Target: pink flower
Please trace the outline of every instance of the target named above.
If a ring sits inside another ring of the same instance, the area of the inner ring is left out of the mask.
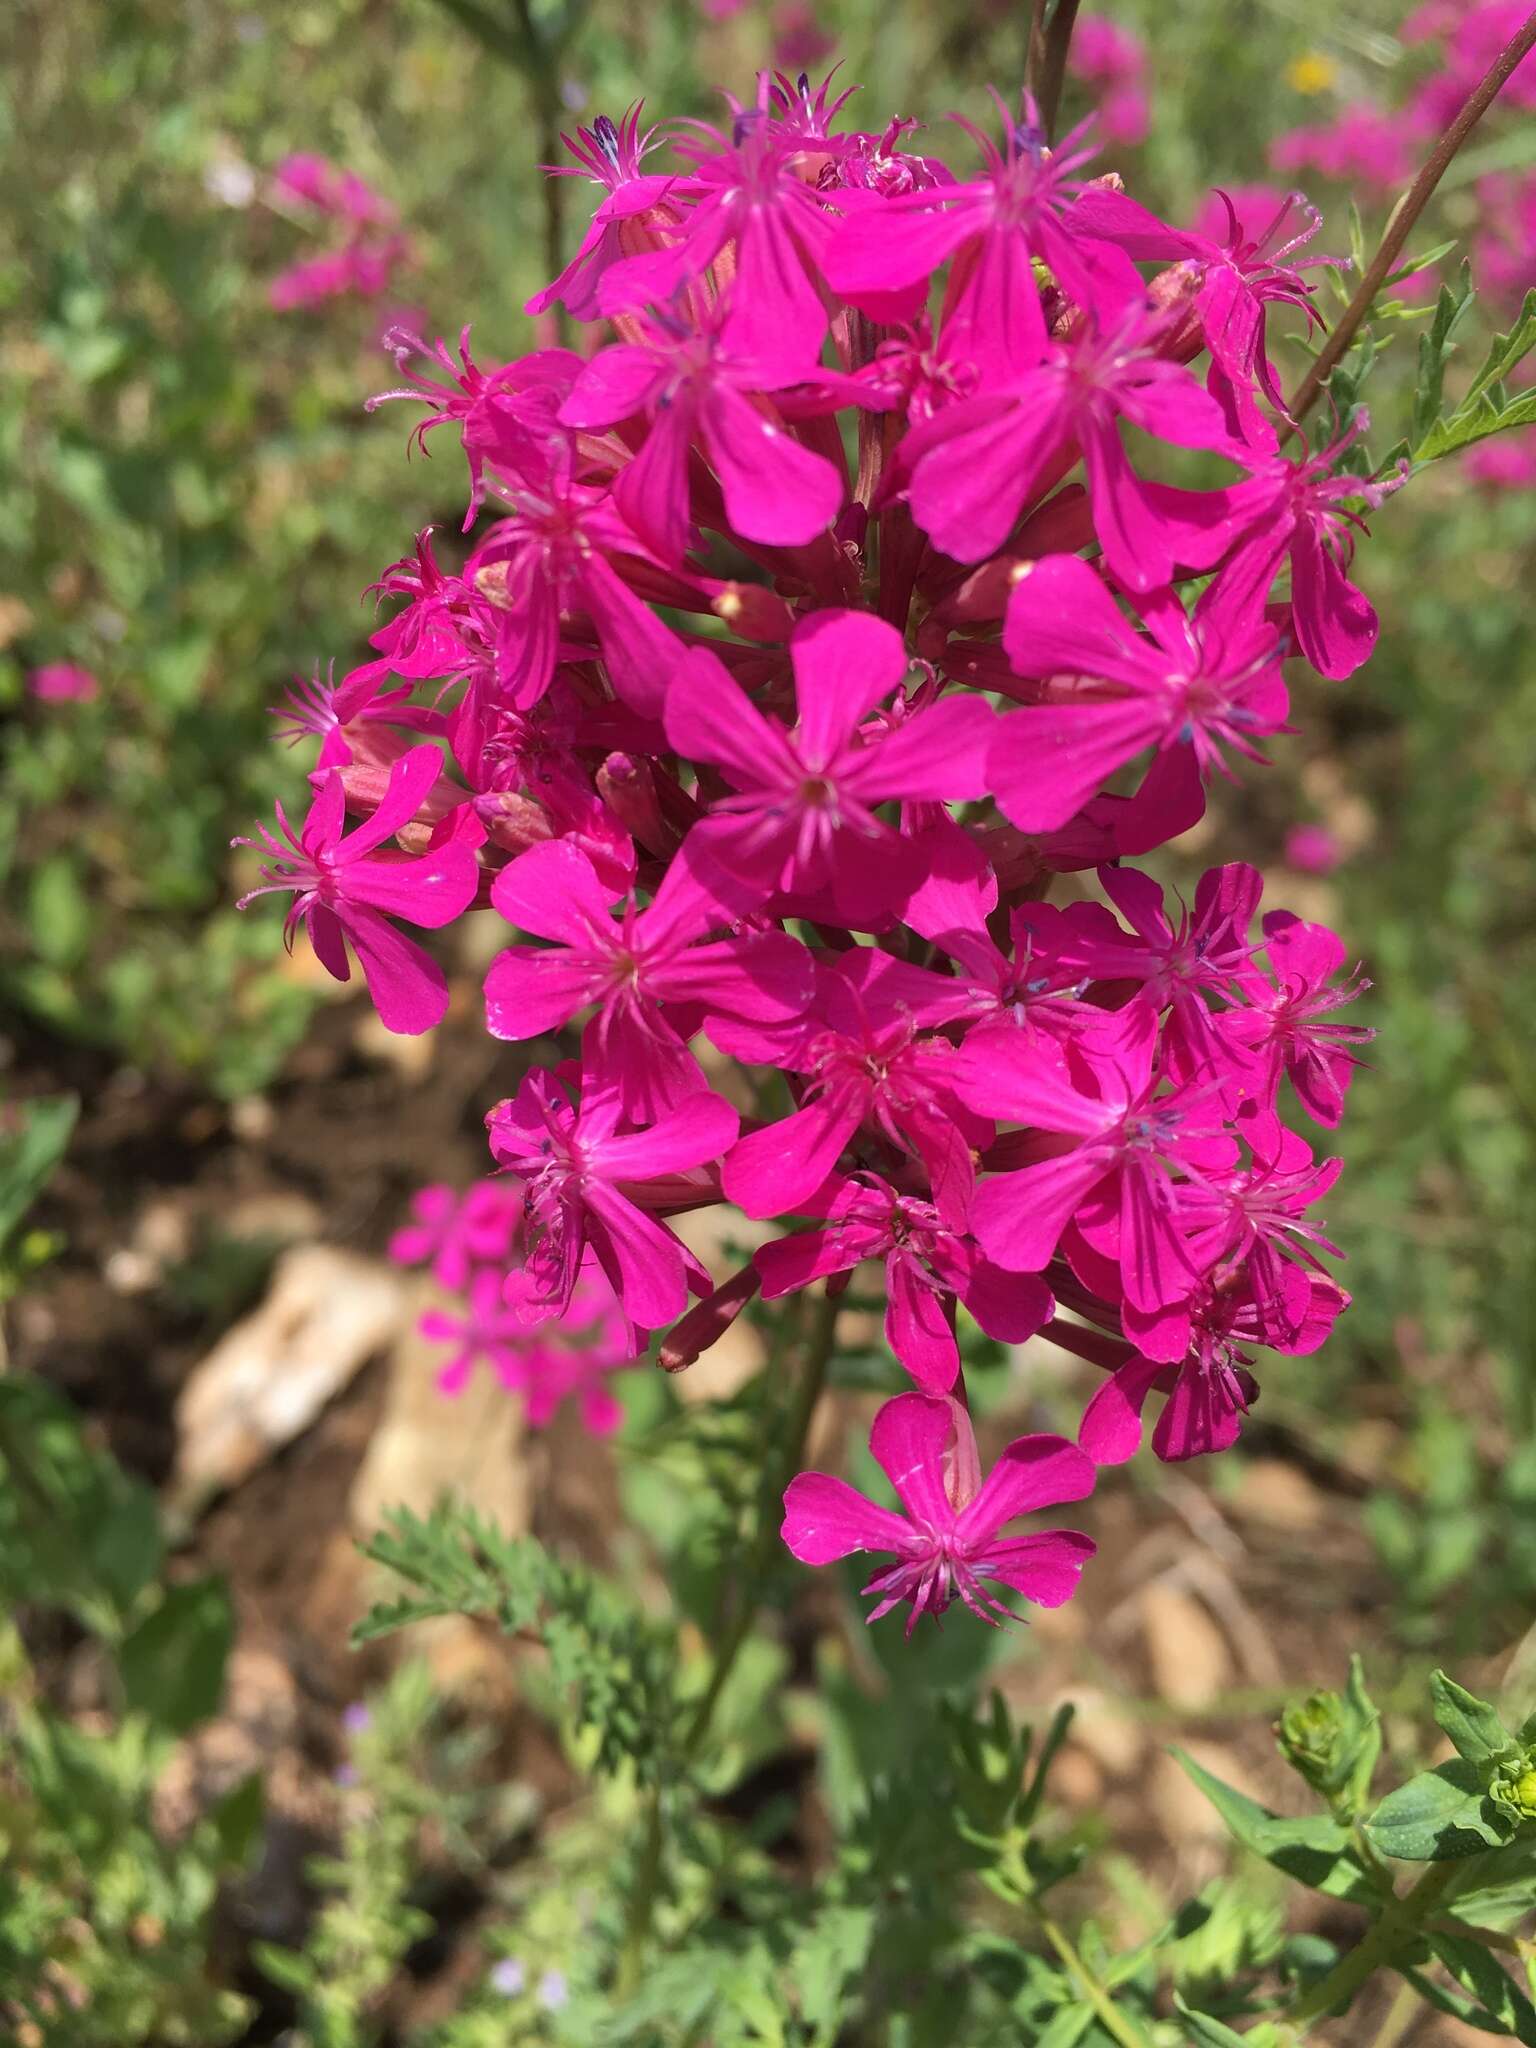
[[[677,154],[692,164],[684,214],[669,248],[624,258],[605,273],[600,294],[602,310],[612,316],[666,301],[698,281],[728,243],[735,245],[731,307],[721,333],[726,346],[740,356],[815,364],[827,326],[827,312],[816,281],[833,221],[819,193],[798,176],[798,138],[773,117],[766,76],[757,110],[738,109],[730,139],[698,122],[699,138],[676,143]]]
[[[968,1235],[947,1228],[932,1203],[904,1194],[872,1172],[825,1186],[816,1206],[831,1228],[790,1234],[759,1247],[754,1255],[765,1301],[796,1291],[827,1275],[848,1272],[866,1259],[884,1259],[886,1282],[885,1338],[901,1364],[925,1390],[943,1394],[954,1384],[960,1362],[953,1324],[954,1302],[962,1301],[987,1335],[1005,1343],[1022,1343],[1038,1331],[1055,1310],[1048,1288],[1033,1275],[1008,1274],[981,1255]]]
[[[373,299],[388,290],[395,271],[412,256],[411,245],[403,235],[393,235],[376,242],[358,241],[289,266],[268,284],[268,300],[275,311],[287,311],[320,304],[329,299],[352,295]]]
[[[578,127],[575,139],[565,134],[560,138],[577,161],[575,166],[545,166],[548,175],[587,178],[605,193],[575,255],[562,273],[527,301],[524,311],[534,317],[561,302],[575,320],[596,320],[605,279],[622,260],[663,245],[682,220],[681,203],[695,188],[688,177],[646,174],[641,166],[655,146],[656,128],[640,131],[641,103],[634,104],[616,125],[608,115],[598,116],[590,129]]]
[[[1400,117],[1360,104],[1345,108],[1331,125],[1300,128],[1276,139],[1269,147],[1270,163],[1285,175],[1310,167],[1334,182],[1365,185],[1386,192],[1406,184],[1414,169],[1415,140],[1408,124]]]
[[[421,1188],[410,1200],[414,1222],[399,1229],[390,1240],[389,1257],[397,1263],[408,1266],[430,1263],[438,1285],[459,1293],[468,1287],[474,1266],[504,1262],[509,1255],[520,1218],[520,1205],[509,1182],[495,1179],[478,1182],[463,1194],[441,1182]]]
[[[546,948],[516,945],[499,954],[486,978],[487,1026],[494,1037],[521,1040],[552,1032],[589,1004],[599,1006],[588,1036],[594,1065],[620,1089],[625,1115],[641,1122],[664,1112],[707,1085],[683,1038],[721,1016],[759,1024],[782,1024],[805,1014],[814,989],[813,958],[802,944],[780,931],[752,931],[710,939],[705,934],[728,927],[744,906],[745,891],[721,874],[711,889],[682,858],[671,864],[649,909],[630,898],[618,919],[613,914],[613,892],[602,884],[590,860],[569,840],[537,845],[499,872],[491,896],[496,908],[511,924],[556,943]]]
[[[1121,419],[1178,446],[1226,450],[1230,436],[1222,410],[1185,368],[1160,353],[1167,319],[1141,311],[1124,310],[1104,331],[1081,325],[1065,343],[1046,346],[1034,366],[1014,371],[995,366],[982,393],[948,407],[911,433],[905,453],[913,518],[939,548],[959,562],[976,562],[1003,546],[1023,510],[1058,479],[1080,450],[1085,466],[1094,525],[1112,571],[1130,588],[1142,590],[1169,581],[1176,557],[1159,506],[1134,475],[1119,435]]]
[[[702,832],[707,852],[764,893],[827,890],[849,923],[858,925],[899,912],[904,882],[915,881],[918,870],[906,845],[875,813],[889,799],[960,800],[984,788],[983,762],[994,719],[989,707],[975,696],[944,696],[870,734],[862,722],[896,687],[911,666],[900,635],[883,621],[851,611],[829,608],[798,624],[790,642],[799,719],[792,731],[761,714],[713,656],[696,650],[678,667],[665,702],[667,736],[681,754],[718,765],[735,792],[714,803]]]
[[[1117,243],[1126,232],[1153,232],[1162,224],[1123,194],[1096,187],[1084,203],[1085,182],[1075,175],[1091,158],[1081,126],[1048,151],[1026,103],[1017,122],[1005,114],[1001,149],[969,121],[955,116],[982,151],[985,173],[979,180],[901,195],[851,213],[831,240],[824,269],[830,287],[879,321],[909,319],[921,307],[932,272],[945,259],[963,251],[966,259],[951,280],[945,316],[966,328],[981,349],[1010,364],[1025,365],[1041,353],[1048,339],[1033,262],[1038,257],[1072,300],[1113,324],[1141,296],[1141,281]]]
[[[1000,720],[989,757],[988,774],[1005,813],[1025,831],[1052,831],[1068,824],[1114,771],[1152,746],[1160,756],[1187,751],[1208,780],[1230,751],[1263,762],[1256,740],[1283,729],[1289,701],[1281,673],[1282,642],[1245,587],[1237,595],[1221,575],[1212,581],[1189,614],[1175,591],[1146,592],[1135,600],[1149,633],[1140,635],[1114,601],[1102,578],[1075,556],[1047,556],[1021,575],[1008,602],[1003,644],[1016,672],[1052,680],[1051,695]]]
[[[530,1244],[526,1267],[535,1299],[549,1315],[566,1314],[588,1250],[633,1324],[646,1331],[663,1327],[683,1312],[690,1276],[699,1292],[708,1292],[708,1278],[672,1233],[626,1192],[630,1185],[708,1165],[729,1148],[740,1126],[736,1112],[719,1097],[700,1091],[642,1130],[622,1131],[619,1090],[584,1072],[578,1085],[537,1070],[526,1076],[515,1097],[500,1103],[486,1118],[491,1147],[499,1163],[523,1182],[524,1217]]]
[[[1095,1545],[1078,1531],[1056,1530],[1005,1539],[1003,1529],[1023,1515],[1087,1497],[1093,1490],[1097,1468],[1083,1451],[1058,1436],[1024,1436],[1006,1446],[983,1484],[970,1419],[957,1401],[914,1393],[899,1396],[882,1407],[871,1430],[870,1449],[900,1499],[902,1513],[878,1506],[837,1477],[811,1472],[793,1479],[784,1496],[783,1541],[800,1562],[823,1566],[860,1551],[893,1555],[897,1562],[878,1571],[863,1591],[878,1600],[867,1619],[872,1623],[902,1601],[909,1602],[908,1636],[923,1613],[940,1616],[957,1597],[976,1616],[994,1626],[1017,1617],[1007,1602],[987,1590],[987,1582],[1021,1594],[1029,1603],[1054,1608],[1070,1598]]]
[[[1282,1070],[1288,1075],[1306,1111],[1317,1122],[1331,1129],[1340,1123],[1353,1070],[1359,1062],[1354,1048],[1368,1043],[1375,1034],[1370,1027],[1338,1020],[1336,1013],[1372,986],[1358,972],[1336,983],[1348,957],[1342,941],[1324,926],[1307,923],[1284,911],[1274,911],[1263,920],[1270,976],[1250,964],[1241,975],[1242,1003],[1217,1020],[1216,1029],[1227,1043],[1252,1059],[1257,1069],[1251,1084],[1260,1103],[1272,1103]]]
[[[813,1015],[789,1036],[720,1026],[717,1039],[725,1049],[808,1076],[799,1107],[788,1118],[742,1137],[724,1163],[725,1196],[753,1218],[798,1211],[812,1198],[854,1134],[865,1124],[899,1151],[922,1160],[937,1211],[951,1229],[966,1224],[974,1178],[974,1155],[990,1128],[962,1106],[954,1087],[959,1055],[947,1040],[923,1029],[951,1018],[964,997],[953,982],[872,949],[855,948],[821,971]]]
[[[1156,1356],[1134,1356],[1113,1375],[1088,1406],[1078,1440],[1100,1466],[1125,1462],[1140,1446],[1142,1409],[1149,1392],[1160,1391],[1168,1397],[1153,1435],[1154,1455],[1172,1463],[1230,1448],[1259,1392],[1249,1347],[1262,1345],[1299,1356],[1319,1349],[1349,1298],[1328,1276],[1290,1265],[1279,1270],[1277,1295],[1255,1296],[1253,1276],[1243,1269],[1198,1289],[1181,1321],[1168,1323],[1169,1344],[1159,1344],[1151,1333],[1139,1339]]]
[[[1344,856],[1336,835],[1327,827],[1317,823],[1305,823],[1290,827],[1285,835],[1282,857],[1286,865],[1303,873],[1325,875],[1333,872],[1340,864]]]
[[[1069,49],[1069,67],[1076,76],[1102,89],[1098,107],[1098,126],[1106,140],[1133,146],[1145,139],[1149,120],[1149,102],[1145,89],[1147,54],[1142,39],[1105,17],[1079,15]]]
[[[387,330],[383,342],[395,360],[402,384],[365,400],[366,412],[397,399],[426,404],[430,413],[412,429],[411,442],[425,454],[428,435],[441,424],[458,423],[470,473],[471,495],[462,530],[471,528],[484,495],[486,462],[501,458],[519,469],[537,460],[540,443],[552,430],[559,407],[580,371],[581,359],[566,349],[543,349],[483,372],[468,350],[469,328],[459,334],[457,365],[442,338],[431,344],[398,326]],[[417,360],[431,365],[431,369],[411,367]]]
[[[656,715],[679,651],[675,637],[622,579],[609,557],[644,556],[644,545],[620,514],[608,489],[578,481],[581,465],[574,435],[565,429],[526,454],[529,465],[509,477],[505,495],[515,509],[492,528],[466,567],[466,578],[491,602],[497,631],[496,672],[499,687],[511,709],[525,709],[539,701],[553,679],[560,651],[562,613],[576,611],[586,614],[621,698],[648,716]]]
[[[528,1313],[521,1304],[509,1307],[504,1300],[502,1275],[489,1268],[480,1268],[471,1279],[466,1300],[461,1310],[435,1308],[427,1310],[418,1321],[419,1333],[430,1342],[452,1346],[451,1354],[436,1374],[439,1391],[451,1396],[462,1393],[477,1365],[485,1363],[509,1389],[520,1385],[522,1370],[522,1346],[529,1329]]]
[[[1277,445],[1275,431],[1256,403],[1260,395],[1284,418],[1287,406],[1267,348],[1267,308],[1274,303],[1300,309],[1310,329],[1323,325],[1313,303],[1315,287],[1302,278],[1302,268],[1319,263],[1337,265],[1342,259],[1312,256],[1299,264],[1285,261],[1317,234],[1322,218],[1299,191],[1275,196],[1275,204],[1257,221],[1245,219],[1233,199],[1220,191],[1212,196],[1226,217],[1190,234],[1175,234],[1166,245],[1166,253],[1180,252],[1199,272],[1194,304],[1212,360],[1206,386],[1221,404],[1233,437],[1269,451]],[[1237,196],[1251,209],[1264,194],[1264,188],[1248,188]]]
[[[1192,522],[1181,535],[1178,551],[1191,569],[1224,562],[1226,590],[1256,610],[1264,603],[1280,563],[1288,557],[1291,571],[1291,620],[1300,649],[1319,674],[1340,681],[1353,673],[1373,652],[1379,630],[1375,609],[1347,577],[1358,535],[1366,531],[1363,515],[1352,505],[1378,506],[1398,481],[1378,482],[1335,468],[1342,454],[1370,425],[1362,407],[1349,428],[1331,447],[1295,461],[1254,450],[1241,458],[1253,473],[1248,481],[1204,494],[1206,504],[1194,508],[1194,521],[1205,528],[1203,539]]]
[[[418,859],[379,850],[415,818],[439,778],[443,761],[435,748],[421,745],[394,762],[384,794],[373,815],[344,836],[345,796],[341,772],[329,769],[297,835],[279,805],[276,811],[281,838],[260,826],[260,844],[267,857],[262,883],[239,899],[239,908],[267,892],[292,891],[295,899],[284,922],[288,945],[301,922],[321,963],[338,981],[350,978],[345,942],[351,943],[382,1021],[394,1033],[417,1036],[440,1022],[449,1001],[443,969],[390,921],[391,915],[429,929],[449,924],[466,909],[478,890],[479,870],[474,848],[480,835],[465,812],[456,813],[448,830]]]
[[[728,295],[700,327],[666,311],[629,319],[637,338],[604,349],[585,367],[560,412],[566,425],[600,429],[641,414],[651,422],[641,453],[619,473],[615,499],[632,526],[664,561],[680,563],[691,542],[689,455],[697,443],[719,479],[726,521],[744,539],[781,547],[807,544],[832,523],[843,501],[847,479],[824,456],[803,445],[772,413],[762,395],[805,381],[805,360],[788,352],[751,359],[733,351],[726,337]]]
[[[1032,1162],[982,1182],[972,1210],[972,1228],[983,1251],[1008,1271],[1039,1272],[1048,1264],[1069,1221],[1094,1245],[1120,1260],[1126,1297],[1136,1307],[1153,1310],[1187,1297],[1202,1271],[1187,1242],[1202,1217],[1194,1204],[1213,1161],[1236,1156],[1202,1088],[1164,1093],[1164,1077],[1157,1067],[1158,1021],[1148,1006],[1133,1004],[1075,1042],[1071,1056],[1043,1046],[1027,1049],[1012,1033],[977,1032],[968,1039],[954,1085],[962,1100],[985,1115],[1013,1120],[1070,1142],[1042,1145]]]
[[[28,688],[32,696],[41,702],[82,702],[95,700],[101,691],[97,677],[88,669],[69,663],[45,664],[31,671],[28,677]]]
[[[329,213],[358,224],[393,226],[398,218],[397,209],[356,174],[312,153],[295,153],[284,158],[272,173],[272,185],[278,195],[291,203]]]

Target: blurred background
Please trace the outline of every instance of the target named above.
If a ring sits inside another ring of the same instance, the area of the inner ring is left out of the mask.
[[[236,1628],[228,1740],[272,1778],[299,1852],[323,1836],[346,1707],[362,1681],[343,1638],[362,1596],[353,1538],[389,1502],[460,1482],[553,1535],[589,1530],[615,1499],[614,1459],[571,1433],[520,1445],[491,1388],[445,1403],[384,1250],[416,1187],[482,1171],[481,1117],[510,1077],[478,1019],[479,958],[454,960],[454,1011],[432,1042],[389,1040],[366,1006],[281,947],[275,908],[233,909],[250,864],[229,842],[303,782],[268,713],[294,678],[361,659],[374,611],[363,590],[434,520],[453,533],[463,500],[456,452],[406,456],[412,411],[362,405],[396,377],[379,341],[392,322],[456,338],[497,362],[533,344],[521,306],[585,225],[588,187],[538,180],[559,130],[644,97],[649,115],[708,114],[766,60],[815,73],[841,58],[870,108],[987,115],[984,86],[1017,90],[1029,10],[962,0],[590,5],[576,18],[532,0],[11,1],[0,41],[0,1087],[11,1168],[50,1149],[28,1105],[72,1094],[81,1106],[62,1164],[26,1220],[0,1200],[9,1361],[62,1389],[125,1468],[161,1489],[175,1543],[230,1576]],[[1379,1697],[1412,1700],[1429,1662],[1451,1661],[1468,1684],[1507,1667],[1536,1599],[1536,1379],[1532,1363],[1536,748],[1536,460],[1514,440],[1426,473],[1379,511],[1359,575],[1383,616],[1378,656],[1346,685],[1295,677],[1296,736],[1169,854],[1167,880],[1240,856],[1265,868],[1267,900],[1335,926],[1365,969],[1376,1042],[1339,1138],[1347,1169],[1326,1213],[1355,1306],[1318,1357],[1276,1362],[1241,1450],[1209,1467],[1136,1469],[1101,1510],[1107,1569],[1024,1658],[1021,1695],[1085,1701],[1076,1793],[1127,1852],[1210,1853],[1157,1748],[1175,1734],[1236,1780],[1264,1787],[1265,1719],[1297,1684],[1340,1680],[1346,1642],[1367,1648]],[[1080,38],[1067,116],[1100,110],[1106,164],[1157,212],[1189,223],[1213,186],[1303,185],[1325,214],[1317,249],[1347,254],[1354,206],[1372,243],[1415,155],[1391,124],[1435,65],[1424,23],[1383,0],[1101,1]],[[1509,319],[1536,274],[1536,122],[1520,107],[1489,119],[1416,240],[1486,270],[1481,337]],[[986,1366],[987,1406],[1067,1420],[1084,1381],[1034,1354]],[[372,196],[343,219],[272,176],[301,151],[353,172]],[[1402,320],[1372,391],[1379,456],[1405,427],[1416,323]],[[447,1635],[434,1651],[437,1683],[517,1690],[471,1641]],[[442,1955],[391,1991],[401,2013],[442,1994]],[[283,1934],[296,1878],[277,1869],[254,1923]],[[657,1419],[638,1374],[623,1444]],[[560,1775],[523,1749],[517,1767],[542,1798]]]

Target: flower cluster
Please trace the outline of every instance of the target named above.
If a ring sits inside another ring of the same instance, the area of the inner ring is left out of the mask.
[[[320,254],[293,263],[272,279],[268,287],[269,303],[277,312],[312,306],[337,297],[377,298],[387,291],[395,272],[412,257],[411,242],[398,228],[397,209],[356,174],[312,153],[295,153],[283,159],[271,175],[271,202],[289,211],[334,222],[341,239]]]
[[[486,1365],[507,1389],[520,1396],[528,1425],[537,1430],[548,1426],[566,1403],[573,1403],[581,1425],[593,1435],[609,1435],[623,1420],[623,1407],[612,1391],[612,1376],[636,1364],[627,1322],[617,1311],[610,1292],[591,1280],[577,1285],[569,1311],[560,1320],[525,1313],[522,1289],[507,1280],[524,1222],[519,1191],[510,1180],[485,1179],[461,1195],[445,1183],[422,1187],[412,1201],[413,1220],[393,1236],[389,1254],[400,1265],[429,1267],[437,1287],[463,1298],[463,1308],[431,1307],[419,1318],[419,1333],[448,1352],[436,1378],[440,1390],[449,1396],[461,1393],[477,1366]]]
[[[599,199],[581,248],[530,306],[600,327],[586,353],[548,346],[503,363],[397,334],[398,397],[425,404],[418,441],[452,429],[468,462],[467,555],[425,533],[378,587],[397,604],[362,667],[294,697],[288,727],[321,740],[308,820],[264,833],[265,878],[337,976],[353,950],[386,1025],[420,1032],[446,1011],[444,973],[399,923],[434,929],[475,910],[510,927],[485,983],[486,1027],[537,1062],[487,1120],[497,1176],[462,1209],[432,1195],[408,1247],[470,1296],[448,1383],[481,1356],[528,1393],[535,1334],[600,1322],[607,1345],[683,1368],[759,1293],[772,1300],[882,1261],[891,1352],[911,1384],[879,1413],[872,1445],[904,1505],[901,1517],[814,1473],[789,1488],[784,1537],[810,1563],[868,1548],[896,1558],[871,1583],[878,1610],[1001,1612],[988,1581],[1047,1604],[1067,1597],[1091,1545],[1078,1534],[1002,1535],[1017,1515],[1085,1496],[1099,1467],[1132,1455],[1149,1396],[1161,1397],[1152,1449],[1173,1460],[1229,1446],[1257,1392],[1256,1351],[1310,1352],[1345,1304],[1315,1212],[1339,1170],[1318,1145],[1339,1121],[1364,1030],[1347,1016],[1360,984],[1333,933],[1261,903],[1262,877],[1241,861],[1209,869],[1186,905],[1133,864],[1201,818],[1209,784],[1249,772],[1288,725],[1287,657],[1342,679],[1370,655],[1378,627],[1350,567],[1373,487],[1292,439],[1267,341],[1272,308],[1316,319],[1296,253],[1318,222],[1298,197],[1256,236],[1228,205],[1205,231],[1170,227],[1091,166],[1083,132],[1047,147],[1028,102],[993,135],[959,121],[974,160],[959,173],[916,144],[911,121],[840,131],[846,95],[771,75],[723,131],[687,123],[665,169],[637,113],[577,131],[570,150]],[[1107,1370],[1080,1437],[1017,1440],[983,1483],[964,1404],[958,1308],[1012,1344],[1039,1333]],[[722,1202],[777,1231],[718,1286],[668,1220]]]

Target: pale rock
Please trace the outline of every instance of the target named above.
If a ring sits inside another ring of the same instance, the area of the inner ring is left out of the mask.
[[[229,1330],[191,1374],[175,1406],[178,1447],[170,1494],[174,1506],[194,1509],[214,1493],[239,1483],[274,1451],[299,1436],[398,1330],[405,1310],[405,1288],[390,1267],[326,1245],[313,1244],[290,1248],[276,1262],[269,1291],[261,1306]]]
[[[1148,1584],[1139,1596],[1142,1624],[1155,1687],[1160,1697],[1180,1708],[1200,1708],[1210,1703],[1232,1679],[1232,1663],[1225,1636],[1200,1600],[1165,1579]]]

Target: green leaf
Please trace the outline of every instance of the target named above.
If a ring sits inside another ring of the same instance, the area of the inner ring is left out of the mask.
[[[1447,362],[1454,351],[1453,336],[1473,301],[1470,266],[1464,262],[1454,286],[1442,285],[1438,293],[1431,327],[1419,337],[1417,380],[1409,439],[1415,447],[1424,441],[1439,418],[1442,409],[1444,373]]]
[[[1463,402],[1464,406],[1474,403],[1495,386],[1503,383],[1511,372],[1536,346],[1536,287],[1528,291],[1515,324],[1507,334],[1495,335],[1487,357],[1477,374]]]
[[[1271,2031],[1266,2025],[1242,2035],[1220,2021],[1192,2009],[1176,1991],[1173,2003],[1183,2022],[1187,2040],[1197,2048],[1254,2048],[1270,2036]]]
[[[1437,1861],[1466,1856],[1503,1843],[1512,1831],[1512,1825],[1499,1816],[1486,1796],[1486,1772],[1462,1757],[1419,1774],[1385,1797],[1364,1825],[1372,1846],[1384,1855],[1407,1861]]]
[[[263,1975],[280,1988],[303,1996],[312,1989],[315,1979],[314,1967],[304,1953],[284,1948],[264,1940],[252,1943],[251,1957]]]
[[[1426,1936],[1431,1950],[1453,1978],[1500,2027],[1530,2048],[1536,2048],[1536,2007],[1517,1986],[1494,1954],[1479,1942],[1452,1934],[1431,1932]]]
[[[1492,1705],[1476,1698],[1440,1670],[1435,1671],[1430,1680],[1430,1692],[1435,1722],[1452,1742],[1460,1757],[1476,1765],[1497,1763],[1514,1755],[1517,1746]]]
[[[1171,1753],[1198,1788],[1206,1795],[1238,1842],[1292,1878],[1330,1896],[1372,1901],[1380,1895],[1353,1851],[1349,1831],[1329,1814],[1281,1818],[1214,1776],[1177,1747]]]
[[[233,1639],[233,1609],[226,1580],[216,1575],[170,1587],[158,1607],[120,1644],[119,1663],[126,1704],[171,1734],[183,1734],[216,1712],[223,1693],[225,1668]]]
[[[1499,2022],[1490,2018],[1475,2002],[1424,1974],[1421,1970],[1402,1961],[1393,1966],[1431,2008],[1446,2013],[1468,2028],[1507,2038],[1508,2030]]]
[[[1095,2015],[1093,2007],[1082,2004],[1071,2004],[1060,2008],[1043,2031],[1035,2037],[1035,2048],[1075,2048],[1094,2025]]]
[[[219,1843],[223,1861],[228,1866],[241,1870],[248,1865],[261,1839],[265,1810],[264,1784],[260,1771],[250,1773],[214,1804],[209,1816]]]
[[[75,1096],[42,1097],[0,1107],[0,1248],[16,1228],[60,1163],[77,1120],[79,1104]]]
[[[87,1440],[81,1417],[64,1396],[38,1380],[0,1376],[0,1468],[11,1482],[0,1487],[0,1592],[13,1602],[67,1608],[91,1631],[113,1639],[130,1623],[139,1600],[162,1566],[163,1548],[154,1493]]]

